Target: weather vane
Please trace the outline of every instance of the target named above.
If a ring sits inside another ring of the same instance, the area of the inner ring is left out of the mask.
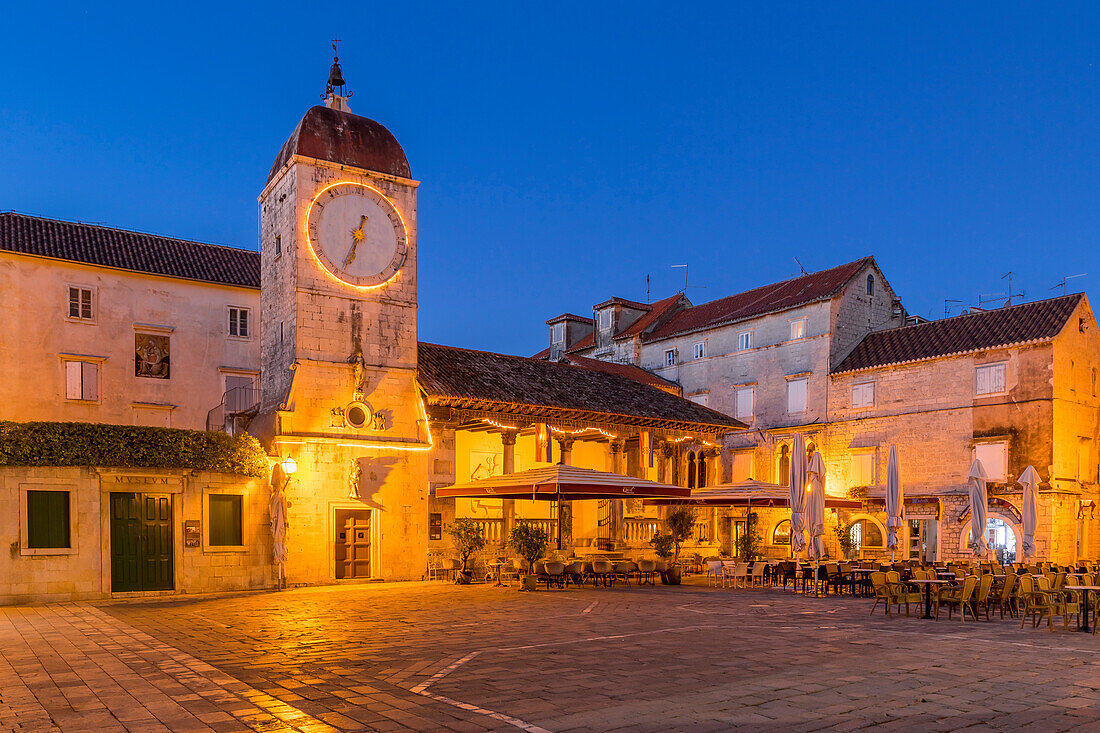
[[[335,37],[332,41],[332,47],[334,55],[334,59],[330,71],[330,76],[328,81],[324,98],[330,97],[334,95],[338,87],[339,89],[339,96],[346,98],[352,97],[352,93],[346,91],[346,83],[342,75],[342,70],[339,62],[337,44],[342,40]]]

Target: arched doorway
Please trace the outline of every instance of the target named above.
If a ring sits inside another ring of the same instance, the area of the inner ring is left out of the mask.
[[[985,538],[991,553],[996,560],[1003,564],[1015,562],[1020,555],[1021,541],[1021,529],[1015,522],[1005,517],[990,513],[987,517],[985,532]],[[972,552],[972,523],[968,521],[964,526],[960,535],[960,550],[966,553]]]

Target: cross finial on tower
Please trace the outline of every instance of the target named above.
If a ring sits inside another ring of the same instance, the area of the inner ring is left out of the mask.
[[[334,56],[333,63],[330,69],[330,76],[327,83],[325,96],[326,105],[332,108],[348,111],[346,100],[353,94],[346,91],[346,83],[342,75],[342,71],[337,53],[337,45],[341,39],[335,38],[331,40]]]

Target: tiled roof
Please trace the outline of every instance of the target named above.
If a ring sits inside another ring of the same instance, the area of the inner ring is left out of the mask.
[[[171,238],[96,225],[62,221],[24,215],[12,212],[2,212],[0,216],[0,250],[185,279],[253,288],[260,287],[259,255],[256,251]]]
[[[278,154],[269,172],[269,183],[295,154],[410,179],[411,173],[404,151],[389,130],[379,123],[358,115],[318,105],[307,111]]]
[[[585,322],[591,324],[592,322],[592,318],[569,313],[564,313],[556,317],[547,320],[545,324],[549,325],[560,321],[569,320]]]
[[[690,303],[682,293],[677,294],[651,304],[650,309],[625,329],[615,335],[615,339],[623,339],[632,337],[636,335],[645,333],[655,326],[659,326],[663,320],[672,315],[678,307],[690,307]]]
[[[874,261],[870,256],[862,259],[826,270],[763,286],[720,299],[681,310],[645,337],[649,341],[662,339],[682,333],[738,321],[794,307],[830,297],[837,292],[864,267]]]
[[[680,386],[646,370],[634,365],[614,363],[575,355],[565,355],[564,361],[586,368],[615,374],[619,374],[678,396],[680,395]]]
[[[432,405],[469,406],[503,408],[535,413],[540,407],[558,410],[565,416],[595,413],[606,415],[610,421],[628,424],[687,424],[712,432],[722,432],[744,427],[742,423],[728,416],[647,385],[621,374],[561,363],[430,344],[419,343],[419,381]]]
[[[1038,301],[898,328],[869,333],[832,373],[840,373],[1008,346],[1051,339],[1060,332],[1084,295],[1079,293]]]
[[[646,304],[619,297],[613,296],[607,300],[594,306],[595,309],[600,309],[615,304],[636,310],[648,311],[652,306],[652,304]]]

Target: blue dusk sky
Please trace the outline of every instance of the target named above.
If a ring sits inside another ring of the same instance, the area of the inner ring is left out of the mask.
[[[278,148],[324,90],[335,34],[355,113],[383,122],[404,146],[419,187],[420,339],[511,353],[532,354],[548,342],[547,318],[568,310],[583,314],[611,295],[645,301],[648,274],[654,300],[683,288],[682,262],[690,264],[689,298],[698,303],[799,274],[796,257],[812,272],[873,253],[911,313],[941,318],[946,298],[976,304],[979,295],[1005,292],[1005,272],[1029,300],[1057,295],[1051,287],[1070,274],[1069,289],[1092,291],[1100,275],[1100,5],[1051,3],[552,3],[82,3],[9,3],[0,33],[0,208],[252,248],[257,246],[257,198]]]

